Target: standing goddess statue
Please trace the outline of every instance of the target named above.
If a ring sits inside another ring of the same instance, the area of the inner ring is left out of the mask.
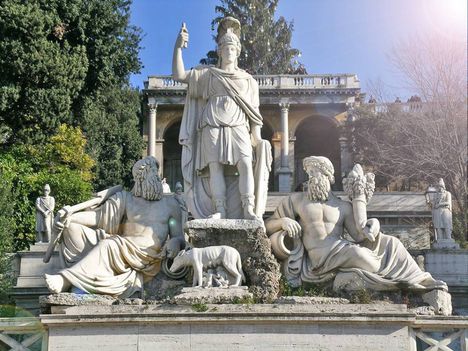
[[[269,173],[271,165],[271,147],[268,141],[262,139],[260,134],[263,121],[259,111],[259,95],[258,84],[252,76],[237,66],[238,58],[241,52],[240,33],[240,22],[232,17],[226,17],[220,21],[218,28],[217,49],[220,63],[216,66],[200,66],[185,72],[181,49],[187,47],[189,36],[184,24],[175,43],[173,59],[173,78],[177,81],[189,84],[181,126],[179,141],[183,147],[182,156],[182,171],[184,179],[187,205],[194,218],[229,218],[260,219],[265,209]]]

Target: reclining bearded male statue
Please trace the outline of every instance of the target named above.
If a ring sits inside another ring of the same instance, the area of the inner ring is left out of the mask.
[[[401,288],[424,291],[436,289],[447,290],[447,285],[442,281],[436,280],[427,272],[423,272],[398,239],[380,232],[380,225],[377,219],[367,219],[366,206],[374,190],[374,175],[370,173],[364,175],[361,166],[356,165],[344,181],[344,188],[352,202],[341,200],[331,192],[330,185],[334,180],[334,171],[332,163],[325,157],[311,156],[303,160],[304,169],[309,175],[308,188],[305,192],[292,194],[283,200],[269,219],[265,223],[276,256],[283,261],[283,273],[291,285],[298,286],[304,282],[319,283],[334,281],[336,290],[337,277],[351,274],[360,278],[347,280],[351,283],[363,283],[361,287],[379,291],[397,290]],[[294,241],[292,250],[287,249],[284,242],[285,235],[292,237]],[[355,242],[347,241],[343,236],[345,229]]]
[[[169,238],[181,242],[185,242],[182,229],[183,212],[179,201],[171,194],[163,194],[162,185],[158,175],[160,166],[154,157],[149,156],[135,163],[132,170],[135,183],[131,193],[121,190],[110,196],[97,208],[69,214],[59,221],[55,220],[54,229],[62,234],[59,247],[61,263],[64,269],[55,275],[46,275],[46,283],[50,291],[56,293],[68,291],[72,286],[88,293],[112,295],[122,297],[128,297],[142,289],[143,283],[156,275],[160,271],[161,261],[165,255],[164,244],[170,242]]]

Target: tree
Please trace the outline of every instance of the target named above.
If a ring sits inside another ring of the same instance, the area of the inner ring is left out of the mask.
[[[457,45],[453,42],[436,38],[416,38],[402,43],[392,52],[391,61],[403,76],[407,85],[421,97],[421,101],[408,104],[372,104],[355,111],[356,120],[350,125],[348,131],[354,142],[356,161],[373,167],[375,172],[388,183],[403,179],[412,181],[417,190],[424,190],[428,183],[433,185],[440,178],[444,179],[448,190],[452,192],[455,203],[456,219],[462,223],[454,232],[461,239],[466,239],[467,191],[467,174],[466,170],[467,154],[466,144],[467,136],[466,116],[467,111],[466,80],[466,53],[463,45]]]
[[[85,151],[87,141],[79,128],[61,125],[57,134],[51,137],[46,144],[37,146],[25,145],[18,145],[0,153],[0,161],[1,187],[10,191],[0,197],[0,209],[6,209],[0,213],[0,224],[7,221],[10,225],[1,228],[0,235],[9,236],[15,251],[27,248],[34,241],[35,209],[35,199],[40,195],[44,184],[49,183],[52,189],[52,194],[55,198],[57,208],[87,200],[91,196],[94,160]]]
[[[46,8],[46,1],[32,1],[4,0],[0,6],[0,122],[8,128],[5,141],[11,144],[15,142],[43,142],[45,138],[56,131],[60,123],[71,123],[71,108],[73,97],[78,95],[83,87],[89,64],[85,45],[71,45],[57,29],[64,26],[64,21],[57,12]]]
[[[121,184],[130,186],[132,178],[129,172],[136,160],[140,158],[144,145],[139,129],[140,97],[138,91],[128,88],[115,88],[104,93],[97,99],[87,100],[83,115],[83,125],[87,126],[86,134],[90,146],[87,151],[98,162],[95,169],[96,177],[94,183],[95,190],[101,190],[106,187]]]
[[[1,177],[0,180],[0,255],[0,317],[5,313],[2,310],[2,305],[5,305],[9,303],[9,292],[13,284],[13,276],[11,268],[12,259],[11,254],[13,247],[13,238],[11,234],[13,230],[13,224],[11,220],[14,208],[13,206],[14,202],[13,200],[14,196],[11,184]]]
[[[239,60],[239,66],[252,74],[283,74],[292,73],[299,68],[302,73],[306,73],[304,67],[297,62],[300,51],[291,47],[291,41],[293,29],[293,22],[287,22],[281,15],[277,21],[274,17],[279,0],[221,0],[221,6],[216,6],[215,11],[221,14],[212,21],[212,28],[214,29],[221,19],[227,16],[232,16],[240,21],[242,30],[241,38],[242,51]],[[216,51],[211,51],[207,53],[207,57],[200,61],[204,64],[215,64],[218,59]]]
[[[128,88],[129,75],[140,71],[141,65],[138,55],[141,31],[129,23],[131,0],[32,0],[27,2],[18,0],[5,0],[0,3],[0,131],[3,143],[8,145],[19,144],[32,145],[45,144],[50,136],[57,132],[61,123],[81,127],[88,139],[87,148],[97,162],[98,177],[103,175],[101,170],[111,163],[123,162],[124,168],[141,156],[142,139],[139,134],[138,115],[140,103],[136,97],[138,93]],[[97,188],[125,181],[122,171],[111,170],[113,177],[95,178]],[[120,101],[133,104],[125,108]],[[97,132],[107,135],[98,137]]]

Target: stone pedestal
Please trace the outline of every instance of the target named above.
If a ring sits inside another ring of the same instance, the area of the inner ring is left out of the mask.
[[[426,271],[430,272],[435,279],[439,279],[445,281],[449,287],[449,291],[452,296],[453,309],[454,308],[456,314],[468,314],[468,250],[433,249],[425,251],[425,267]]]
[[[342,350],[353,351],[372,350],[376,351],[409,350],[411,345],[410,334],[411,327],[416,321],[416,315],[407,311],[406,305],[357,305],[349,304],[327,305],[321,304],[271,305],[254,304],[238,305],[207,305],[202,309],[196,306],[164,305],[153,305],[131,306],[122,305],[102,306],[81,306],[65,308],[61,314],[41,315],[41,321],[48,331],[48,351],[100,350],[125,351],[163,350],[180,351],[223,351],[234,350],[277,351]]]
[[[248,292],[248,287],[244,286],[234,287],[233,286],[224,288],[218,287],[205,288],[193,287],[183,288],[180,294],[177,295],[172,298],[171,302],[180,305],[205,304],[224,304],[233,303],[252,302],[253,298],[252,294]]]
[[[435,249],[446,249],[451,250],[455,249],[455,250],[460,248],[459,244],[454,241],[456,240],[450,239],[438,239],[437,241],[433,243],[432,248]]]
[[[274,300],[277,296],[279,289],[279,279],[280,277],[279,266],[271,251],[271,245],[266,233],[263,222],[250,220],[214,219],[198,219],[187,222],[185,230],[191,244],[195,247],[202,247],[222,245],[227,245],[236,248],[239,252],[241,256],[243,269],[247,279],[246,285],[250,286],[250,291],[254,294],[254,298],[259,301],[266,302]]]
[[[12,297],[18,307],[25,309],[36,315],[39,313],[39,296],[48,294],[49,292],[45,284],[44,274],[55,274],[60,270],[60,266],[58,252],[54,252],[48,264],[44,263],[43,260],[48,244],[36,244],[31,246],[29,251],[21,251],[17,253],[16,259],[18,263],[19,271],[16,283],[13,288]]]

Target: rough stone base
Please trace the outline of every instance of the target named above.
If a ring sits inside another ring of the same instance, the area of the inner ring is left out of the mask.
[[[159,272],[157,276],[150,281],[144,284],[144,298],[147,300],[165,301],[169,301],[173,297],[181,292],[182,288],[188,284],[186,280],[175,280],[168,278],[163,272]]]
[[[423,301],[433,307],[436,314],[448,316],[452,314],[452,309],[451,296],[448,292],[441,290],[433,290],[422,295]]]
[[[344,298],[324,297],[297,296],[284,296],[277,299],[274,303],[281,304],[327,304],[325,305],[349,304],[350,302],[349,300]]]
[[[280,277],[279,266],[271,251],[271,244],[267,237],[262,221],[246,220],[218,219],[198,219],[187,222],[186,227],[186,233],[189,238],[189,242],[195,247],[203,247],[221,245],[226,245],[231,246],[237,249],[241,256],[243,269],[247,279],[246,285],[248,285],[256,300],[263,302],[269,302],[276,299],[279,289],[279,279]]]
[[[458,243],[456,243],[454,239],[440,239],[433,243],[432,247],[435,249],[446,249],[453,250],[460,249],[460,247]]]
[[[67,308],[85,306],[89,307],[94,306],[128,305],[133,306],[137,306],[145,304],[146,302],[139,298],[131,298],[121,299],[106,295],[85,294],[67,293],[60,293],[58,294],[45,295],[39,297],[39,301],[41,313],[53,313],[51,314],[62,313]]]
[[[358,275],[352,272],[341,272],[336,275],[333,285],[333,290],[338,293],[350,293],[362,291],[368,291],[370,299],[371,297],[386,298],[395,301],[395,297],[391,294],[399,294],[399,290],[373,292],[366,286],[365,281],[361,279]],[[420,305],[427,304],[433,308],[435,314],[447,316],[452,314],[451,296],[448,292],[441,290],[433,290],[428,292],[422,291],[412,291],[411,294],[418,296],[413,303]],[[409,300],[407,304],[411,304]]]
[[[248,292],[248,287],[240,286],[240,287],[218,288],[220,287],[206,288],[196,288],[198,287],[183,288],[180,294],[177,295],[172,298],[171,303],[178,304],[184,304],[188,305],[197,304],[217,304],[240,303],[244,301],[252,301],[253,295]]]

